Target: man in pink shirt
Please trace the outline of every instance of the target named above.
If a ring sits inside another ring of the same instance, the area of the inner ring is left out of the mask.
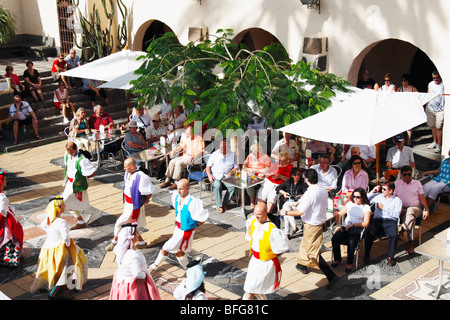
[[[401,221],[402,222],[401,227],[400,236],[401,238],[406,230],[407,235],[408,247],[407,251],[410,255],[414,253],[414,231],[416,218],[422,216],[423,220],[427,218],[429,214],[428,206],[423,191],[422,184],[417,180],[412,179],[412,166],[403,166],[400,171],[402,179],[396,181],[394,194],[402,200]]]

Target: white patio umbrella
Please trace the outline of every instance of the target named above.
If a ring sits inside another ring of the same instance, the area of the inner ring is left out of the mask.
[[[145,52],[128,50],[129,49],[122,49],[124,50],[112,54],[81,66],[62,73],[61,74],[66,76],[107,81],[111,81],[136,70],[143,64],[144,60],[138,60],[138,57],[146,54]]]
[[[388,93],[366,89],[351,96],[343,102],[334,103],[324,111],[279,129],[280,131],[287,132],[302,137],[326,142],[353,145],[364,145],[371,146],[412,128],[426,122],[426,116],[423,105],[437,96],[436,94],[424,93],[394,92]],[[378,179],[378,161],[377,163],[377,181]]]
[[[146,52],[124,49],[121,51],[110,55],[62,73],[62,75],[81,78],[92,79],[103,81],[107,81],[106,86],[101,85],[102,88],[110,88],[126,90],[127,104],[127,119],[130,113],[129,108],[129,95],[128,91],[131,87],[129,83],[131,80],[139,78],[133,73],[146,61],[138,58],[146,54]]]

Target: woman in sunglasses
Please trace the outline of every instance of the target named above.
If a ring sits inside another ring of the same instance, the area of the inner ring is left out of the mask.
[[[369,177],[366,171],[362,170],[366,168],[364,159],[357,155],[355,155],[350,158],[349,162],[351,166],[351,168],[347,170],[344,174],[342,184],[342,191],[345,193],[356,189],[357,188],[361,188],[367,190],[369,182]]]
[[[340,248],[341,244],[347,245],[347,262],[345,270],[347,273],[351,272],[354,258],[354,252],[357,245],[360,240],[361,232],[369,226],[371,214],[370,203],[365,191],[363,188],[357,188],[352,192],[351,201],[346,204],[338,213],[336,219],[337,227],[332,238],[332,246],[334,259],[331,265],[332,267],[336,267],[342,261]],[[344,221],[341,220],[344,215],[345,217]]]

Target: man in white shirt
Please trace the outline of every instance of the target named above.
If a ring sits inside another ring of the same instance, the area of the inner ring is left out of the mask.
[[[303,229],[303,237],[296,259],[297,263],[296,268],[304,274],[308,274],[308,267],[319,267],[321,271],[325,274],[329,282],[326,289],[331,289],[339,279],[319,253],[322,246],[323,238],[323,224],[327,219],[326,215],[328,203],[328,194],[325,189],[318,185],[319,179],[317,171],[313,169],[307,169],[304,174],[305,182],[308,186],[307,190],[300,199],[297,208],[291,211],[287,211],[283,209],[279,212],[281,216],[301,216],[302,220],[304,224]]]
[[[286,132],[283,132],[283,138],[277,142],[272,150],[271,154],[270,156],[276,160],[278,161],[278,156],[281,151],[288,151],[290,158],[290,162],[293,163],[296,161],[296,156],[298,153],[298,146],[295,141],[291,139],[291,134]]]
[[[220,214],[226,211],[236,188],[223,183],[222,180],[231,176],[238,168],[237,157],[235,153],[229,150],[229,143],[225,139],[220,142],[220,149],[212,153],[207,162],[206,171],[209,180],[212,185],[213,191],[216,198],[217,210]],[[223,203],[222,200],[222,192],[224,186],[227,190]]]
[[[412,148],[405,146],[405,140],[402,134],[394,136],[394,142],[396,146],[389,148],[386,159],[387,163],[386,164],[389,169],[399,169],[406,165],[410,166],[414,169],[416,169]]]
[[[318,185],[325,189],[329,193],[330,197],[334,197],[336,191],[338,178],[336,169],[330,166],[331,163],[329,154],[321,154],[319,159],[319,163],[310,167],[318,172]]]
[[[14,102],[10,108],[10,113],[12,118],[13,124],[13,128],[14,144],[18,144],[18,131],[19,125],[27,125],[31,124],[33,128],[35,135],[35,139],[42,139],[38,132],[38,121],[36,116],[34,112],[30,106],[26,101],[22,101],[20,95],[16,95],[14,98]]]
[[[438,71],[433,71],[432,76],[432,81],[428,85],[428,93],[441,93],[437,97],[427,103],[426,111],[427,119],[427,125],[432,128],[433,142],[427,148],[431,149],[435,149],[435,153],[440,153],[442,146],[442,134],[444,118],[444,114],[445,100],[442,95],[440,95],[444,93],[444,86],[442,80]]]

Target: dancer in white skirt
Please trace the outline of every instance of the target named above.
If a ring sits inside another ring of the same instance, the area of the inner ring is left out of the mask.
[[[77,145],[73,142],[68,142],[66,145],[66,153],[64,157],[65,170],[64,181],[65,188],[62,196],[67,210],[77,219],[77,223],[71,230],[86,228],[86,222],[80,214],[90,208],[90,205],[87,191],[88,187],[87,178],[93,177],[97,168],[87,159],[86,159],[82,153],[78,153]]]
[[[124,163],[125,174],[124,179],[125,182],[123,192],[123,197],[124,207],[122,215],[116,220],[114,231],[114,238],[111,244],[107,246],[106,250],[109,251],[113,250],[115,245],[117,244],[118,236],[122,228],[122,225],[130,223],[137,223],[138,228],[144,228],[146,224],[145,217],[145,205],[148,204],[154,191],[154,186],[151,181],[149,176],[137,169],[136,161],[132,158],[127,158]],[[138,232],[138,243],[136,247],[139,249],[147,248],[147,244],[140,234]]]
[[[188,259],[185,253],[189,253],[191,249],[196,227],[204,223],[209,218],[209,211],[203,208],[203,202],[199,199],[192,197],[189,192],[189,183],[187,179],[182,179],[177,182],[177,192],[174,192],[172,196],[172,202],[175,209],[175,227],[173,235],[163,246],[154,263],[150,266],[149,270],[152,274],[157,270],[161,263],[165,261],[170,253],[174,253],[181,266],[186,270],[188,263]]]
[[[278,288],[281,281],[282,270],[277,256],[289,250],[289,241],[285,233],[275,226],[267,217],[267,206],[263,203],[259,203],[255,206],[254,213],[254,218],[247,219],[246,228],[247,226],[246,238],[250,243],[252,256],[248,268],[246,279],[244,285],[244,292],[243,300],[252,300],[255,296],[261,300],[267,300],[266,295],[274,292]]]

